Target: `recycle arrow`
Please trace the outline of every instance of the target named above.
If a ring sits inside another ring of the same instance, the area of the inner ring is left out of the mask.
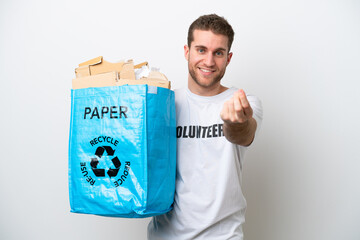
[[[96,158],[91,158],[91,160],[90,164],[95,175],[95,176],[100,177],[104,177],[105,175],[105,169],[98,169],[97,166],[99,164],[99,160]],[[106,152],[108,156],[113,156],[115,151],[109,146],[100,146],[96,149],[95,154],[95,155],[101,159],[102,155],[103,157],[104,152]],[[118,173],[121,165],[121,163],[117,156],[116,156],[111,160],[116,169],[110,168],[107,172],[108,175],[111,179],[111,177],[115,177]]]
[[[108,156],[113,156],[115,151],[116,150],[114,150],[109,146],[100,146],[96,149],[95,154],[95,155],[99,157],[100,158],[102,157],[105,151],[107,152]]]
[[[114,157],[112,160],[113,163],[115,167],[115,169],[110,168],[107,172],[108,175],[111,179],[111,177],[115,177],[118,173],[121,165],[121,163],[117,157]]]
[[[98,169],[97,166],[99,164],[99,160],[96,158],[91,158],[91,160],[90,164],[95,175],[95,176],[100,177],[104,177],[105,175],[105,169]]]

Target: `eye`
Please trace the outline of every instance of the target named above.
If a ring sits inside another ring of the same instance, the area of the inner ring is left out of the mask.
[[[223,56],[224,55],[222,51],[218,51],[214,54],[217,56]]]
[[[199,54],[200,53],[204,53],[205,51],[206,50],[199,48],[201,49],[198,49]]]

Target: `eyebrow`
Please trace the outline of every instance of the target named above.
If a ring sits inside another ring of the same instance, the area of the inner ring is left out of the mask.
[[[202,45],[196,45],[193,47],[198,48],[202,48],[206,49],[208,48]],[[219,48],[215,49],[215,52],[219,51],[223,51],[226,52],[227,50],[223,48]]]

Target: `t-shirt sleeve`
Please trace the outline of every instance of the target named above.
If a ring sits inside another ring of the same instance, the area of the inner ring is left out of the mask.
[[[253,116],[257,123],[257,127],[254,140],[255,140],[260,130],[262,124],[263,116],[263,109],[261,101],[259,98],[253,95],[247,95],[247,98],[253,110]]]

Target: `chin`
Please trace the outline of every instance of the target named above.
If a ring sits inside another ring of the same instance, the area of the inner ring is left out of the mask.
[[[201,75],[201,73],[197,72],[193,69],[190,69],[189,67],[189,72],[191,77],[195,83],[199,86],[203,88],[210,88],[220,83],[220,81],[224,75],[225,72],[216,73],[215,72],[213,76],[209,77],[208,78]]]
[[[199,86],[206,87],[206,88],[211,87],[220,83],[221,77],[222,76],[215,76],[211,78],[206,78],[195,76],[195,78],[193,78],[194,82],[198,84]]]

